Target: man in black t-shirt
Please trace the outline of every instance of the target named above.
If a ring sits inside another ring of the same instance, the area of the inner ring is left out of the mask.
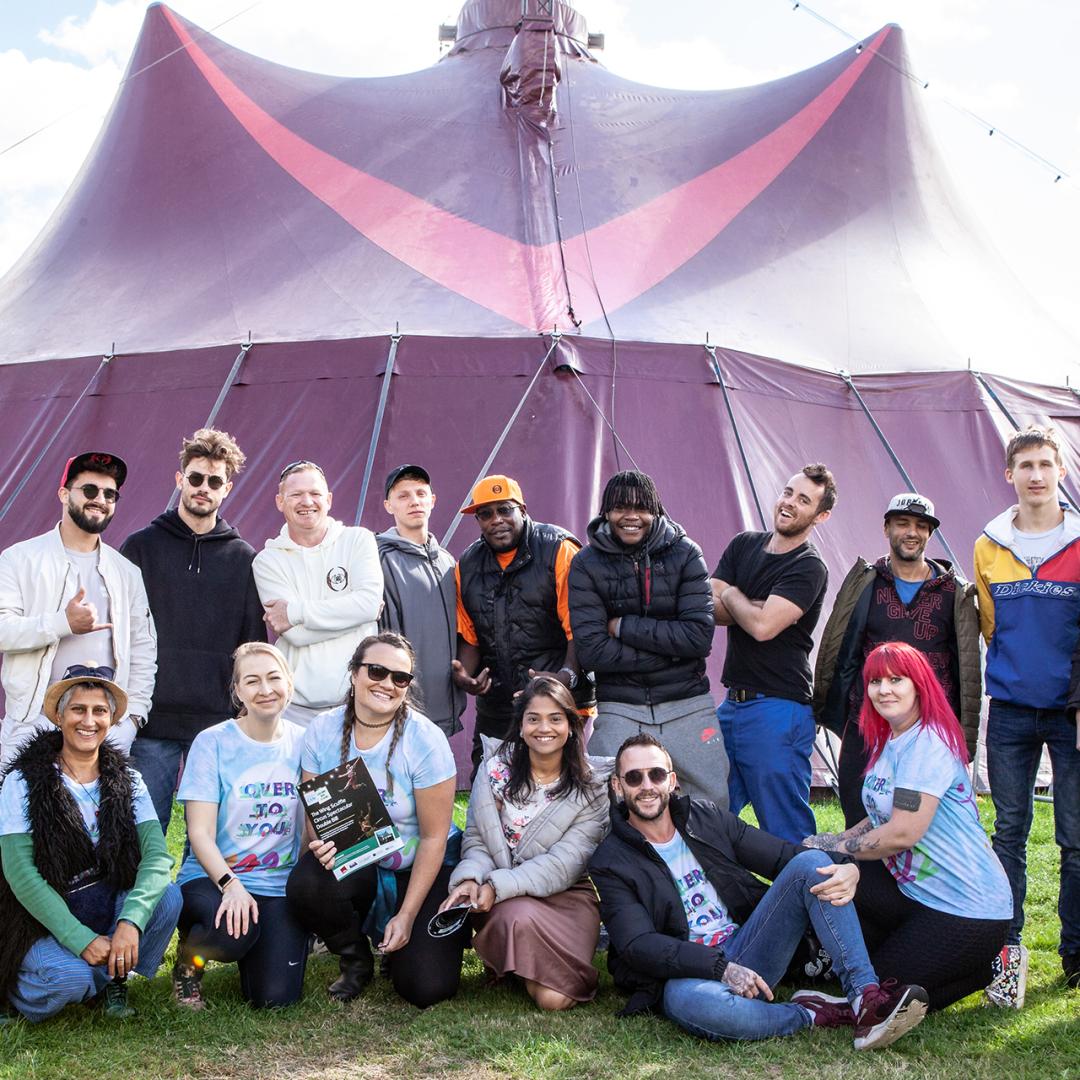
[[[775,505],[773,532],[743,532],[729,542],[712,579],[715,622],[729,629],[722,680],[730,692],[716,712],[730,762],[729,783],[730,809],[735,814],[750,802],[763,830],[795,843],[816,832],[816,821],[808,803],[815,727],[811,705],[812,679],[809,656],[827,585],[827,568],[809,538],[812,529],[829,518],[838,494],[832,474],[823,464],[807,465],[787,482]]]

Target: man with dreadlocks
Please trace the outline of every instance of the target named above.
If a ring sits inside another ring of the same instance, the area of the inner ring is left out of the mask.
[[[598,516],[588,525],[589,544],[572,562],[570,574],[570,616],[579,663],[596,674],[598,712],[589,749],[594,755],[613,756],[625,739],[644,730],[663,738],[677,764],[683,792],[727,806],[727,757],[705,671],[714,631],[708,571],[700,548],[667,516],[653,480],[642,472],[626,471],[615,474],[607,483]]]

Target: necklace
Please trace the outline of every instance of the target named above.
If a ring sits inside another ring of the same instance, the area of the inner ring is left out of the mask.
[[[94,795],[78,777],[71,766],[61,754],[60,758],[62,767],[62,771],[66,771],[69,776],[79,785],[87,796],[95,806],[100,807],[100,799]],[[92,779],[91,783],[95,782]]]
[[[533,782],[540,786],[549,786],[558,780],[561,775],[561,769],[547,778],[542,778],[535,770],[531,770],[531,775]]]
[[[366,728],[373,729],[381,729],[387,727],[394,721],[394,717],[379,723],[371,723],[364,720],[354,713],[355,722]]]

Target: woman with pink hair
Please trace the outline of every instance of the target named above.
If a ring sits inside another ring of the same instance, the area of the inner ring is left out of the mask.
[[[864,864],[855,900],[872,965],[879,973],[926,988],[931,1009],[941,1009],[990,983],[993,962],[1004,943],[1013,907],[1009,883],[980,823],[962,730],[924,654],[906,644],[890,641],[871,651],[862,670],[866,693],[858,723],[869,756],[861,794],[867,817],[844,833],[815,835],[803,841],[808,846],[846,852]]]

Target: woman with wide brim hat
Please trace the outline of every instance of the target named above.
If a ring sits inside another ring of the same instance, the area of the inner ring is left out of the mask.
[[[4,774],[0,791],[0,917],[0,1014],[15,1014],[33,1022],[44,1020],[70,1003],[99,999],[106,1017],[122,1020],[134,1013],[127,1003],[127,977],[133,972],[152,978],[159,966],[175,927],[181,904],[179,889],[170,882],[172,863],[146,787],[121,752],[105,742],[110,729],[127,709],[127,695],[113,680],[112,669],[76,665],[48,689],[41,709],[56,729],[38,732],[22,745]]]

